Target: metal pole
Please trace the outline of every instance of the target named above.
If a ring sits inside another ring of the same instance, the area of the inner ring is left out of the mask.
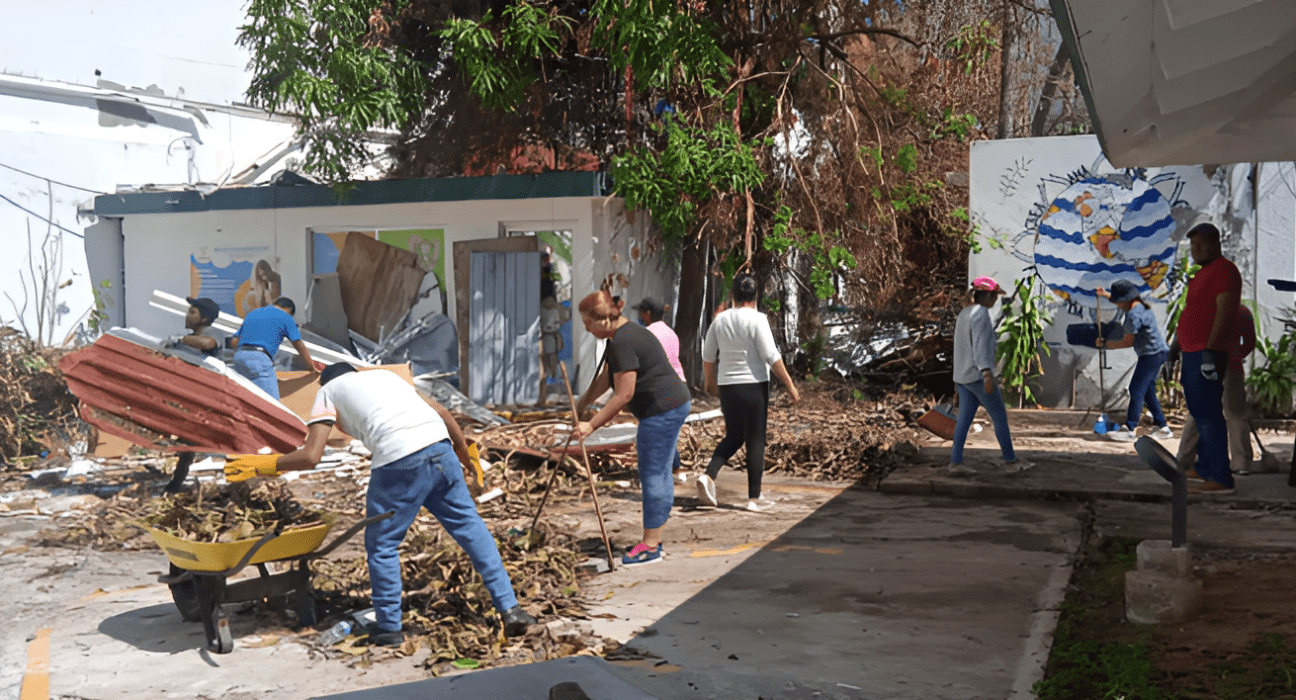
[[[1100,412],[1102,420],[1106,421],[1105,410],[1106,412],[1104,371],[1105,357],[1105,339],[1102,332],[1101,315],[1101,295],[1096,295],[1096,299],[1095,322],[1098,338],[1103,340],[1103,344],[1099,348],[1099,369],[1100,391]]]

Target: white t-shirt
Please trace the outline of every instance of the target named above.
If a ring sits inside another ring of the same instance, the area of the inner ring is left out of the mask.
[[[308,424],[336,422],[338,428],[362,442],[372,453],[371,468],[378,468],[450,437],[449,432],[439,414],[419,396],[413,387],[397,375],[387,370],[370,370],[345,374],[332,380],[317,393]]]
[[[717,316],[708,330],[703,344],[703,361],[717,364],[717,385],[751,384],[770,381],[769,368],[781,358],[765,314],[751,307],[741,307],[724,311]]]

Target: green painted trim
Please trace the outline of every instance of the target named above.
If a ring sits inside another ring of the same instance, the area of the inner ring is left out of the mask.
[[[94,214],[101,216],[123,216],[135,214],[182,213],[229,210],[378,205],[382,204],[604,196],[605,174],[600,172],[547,172],[533,175],[509,175],[372,181],[349,183],[350,189],[340,195],[328,187],[313,185],[271,185],[222,189],[205,196],[195,191],[154,192],[102,195],[94,199]]]
[[[1103,152],[1107,155],[1107,145],[1101,121],[1095,108],[1087,64],[1083,61],[1083,57],[1070,12],[1070,0],[1050,0],[1054,17],[1070,56],[1074,74],[1084,97],[1094,131],[1098,138]]]

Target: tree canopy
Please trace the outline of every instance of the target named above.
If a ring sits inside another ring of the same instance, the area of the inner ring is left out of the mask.
[[[766,288],[771,301],[797,304],[802,338],[812,335],[818,299],[882,308],[910,303],[924,291],[963,277],[967,245],[979,245],[966,211],[966,190],[946,173],[965,173],[970,140],[1013,134],[1012,124],[1032,124],[1035,131],[1077,127],[1067,103],[1064,53],[1044,40],[1053,20],[1032,0],[864,0],[570,0],[496,0],[252,0],[241,40],[253,53],[251,102],[273,110],[298,112],[309,144],[307,169],[330,182],[345,181],[377,156],[363,144],[384,133],[390,177],[445,176],[525,168],[606,169],[629,205],[648,209],[669,243],[714,243],[724,270],[750,264],[769,280],[792,280],[786,289]],[[540,159],[519,166],[518,153],[541,153]]]

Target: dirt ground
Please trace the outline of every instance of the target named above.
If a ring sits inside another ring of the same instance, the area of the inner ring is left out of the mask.
[[[1145,674],[1149,688],[1129,696],[1143,698],[1296,698],[1296,610],[1292,605],[1292,581],[1296,579],[1296,555],[1213,550],[1195,552],[1196,573],[1204,585],[1205,607],[1193,620],[1179,624],[1139,625],[1125,621],[1123,573],[1133,567],[1134,540],[1114,539],[1095,544],[1075,572],[1069,604],[1061,622],[1049,674],[1053,675],[1075,667],[1076,658],[1068,653],[1068,642],[1142,645],[1152,666]],[[1081,698],[1098,689],[1072,687],[1049,698]],[[1096,645],[1072,647],[1087,655],[1098,654]],[[1114,654],[1131,660],[1134,655],[1126,648]],[[1121,676],[1109,663],[1108,670],[1113,678]],[[1126,692],[1137,685],[1124,685]]]

